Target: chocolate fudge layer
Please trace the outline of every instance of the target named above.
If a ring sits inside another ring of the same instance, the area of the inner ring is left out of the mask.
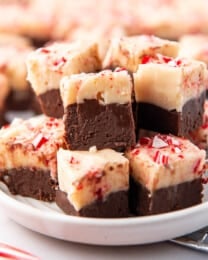
[[[184,104],[180,113],[175,110],[169,111],[158,106],[152,104],[141,102],[138,104],[137,117],[138,115],[137,125],[137,129],[143,128],[158,132],[169,134],[170,133],[174,135],[186,136],[190,133],[190,129],[197,129],[202,125],[204,109],[203,106],[206,95],[205,91],[199,96],[201,97],[191,99]]]
[[[141,216],[164,213],[182,209],[199,204],[202,200],[203,194],[202,195],[203,187],[201,178],[196,179],[192,181],[183,183],[165,188],[161,188],[157,190],[152,193],[148,192],[150,191],[132,178],[130,178],[130,194],[129,199],[130,209],[132,213]]]
[[[187,139],[177,137],[169,135],[164,135],[158,134],[152,137],[142,137],[136,147],[126,153],[126,155],[130,162],[131,176],[129,202],[133,213],[139,215],[146,215],[162,213],[184,208],[201,203],[202,197],[202,176],[205,171],[205,160],[206,154],[204,150],[201,150]]]
[[[135,129],[133,116],[131,99],[132,89],[132,81],[126,70],[113,72],[109,70],[106,70],[99,73],[73,75],[70,77],[63,78],[61,82],[61,94],[65,110],[64,120],[65,126],[65,137],[68,148],[72,150],[88,150],[91,146],[95,146],[99,149],[108,148],[114,149],[118,151],[123,151],[127,148],[135,144]]]
[[[116,218],[127,217],[129,216],[128,197],[128,192],[126,191],[114,192],[116,193],[110,194],[103,202],[102,200],[98,200],[95,202],[89,205],[84,207],[78,211],[76,211],[72,204],[69,201],[66,193],[59,190],[57,191],[56,192],[56,196],[55,200],[57,204],[65,213],[70,215],[86,217],[105,218]]]
[[[49,116],[52,116],[56,118],[60,118],[63,116],[64,112],[62,101],[61,96],[60,98],[60,93],[59,89],[52,89],[38,96],[38,97],[42,111],[43,111],[43,113]]]
[[[50,202],[55,200],[55,190],[57,187],[57,182],[56,180],[51,178],[50,171],[48,170],[44,170],[33,167],[33,168],[26,168],[21,167],[23,168],[15,168],[7,170],[0,170],[0,180],[6,184],[10,192],[15,195],[20,195],[33,198],[36,199]]]
[[[108,148],[114,149],[118,151],[123,151],[127,148],[135,144],[135,138],[133,125],[131,111],[131,104],[126,104],[122,105],[118,104],[101,105],[97,100],[86,100],[84,103],[69,105],[66,110],[65,125],[65,138],[68,145],[69,149],[74,150],[88,150],[92,146],[96,145],[97,149],[101,149]]]
[[[58,206],[66,213],[78,216],[95,217],[127,217],[129,213],[128,206],[129,170],[129,162],[123,155],[110,149],[96,150],[95,147],[90,149],[90,151],[74,151],[59,149],[57,156],[58,174],[59,190],[56,194],[56,201]]]
[[[28,79],[30,81],[31,85],[34,90],[40,101],[43,112],[49,116],[62,118],[63,114],[63,106],[61,98],[60,100],[59,84],[62,77],[80,73],[85,72],[93,72],[97,71],[101,69],[101,62],[98,56],[98,47],[96,43],[91,43],[84,41],[75,41],[77,42],[70,43],[64,42],[54,43],[45,47],[38,49],[30,54],[27,59]]]

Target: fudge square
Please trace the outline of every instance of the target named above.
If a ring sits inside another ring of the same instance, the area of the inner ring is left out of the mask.
[[[157,53],[172,57],[176,57],[178,53],[179,49],[179,44],[176,42],[163,39],[150,35],[142,35],[138,36],[134,36],[117,38],[113,38],[111,42],[105,58],[103,64],[104,68],[111,68],[122,67],[126,68],[130,72],[137,72],[138,66],[141,62],[143,56],[148,55],[153,55]]]
[[[171,134],[179,136],[187,136],[189,132],[199,127],[202,123],[206,93],[207,71],[206,66],[203,62],[186,59],[172,58],[158,54],[151,56],[144,56],[141,63],[138,68],[137,72],[133,74],[135,98],[137,109],[137,127],[167,134],[171,133]]]
[[[66,213],[72,215],[90,217],[105,218],[128,217],[129,212],[128,203],[129,177],[129,162],[122,154],[110,149],[96,150],[94,146],[88,151],[74,151],[59,149],[57,154],[58,174],[59,190],[56,191],[56,204]]]
[[[45,201],[53,201],[55,196],[55,189],[57,185],[57,177],[56,154],[58,148],[63,146],[64,140],[63,138],[64,130],[63,120],[51,118],[41,115],[26,120],[20,119],[14,119],[12,123],[3,127],[0,131],[0,180],[5,183],[12,194],[17,194]]]
[[[92,43],[84,41],[77,41],[72,43],[62,42],[58,43],[54,43],[46,47],[38,49],[30,54],[27,60],[28,79],[31,85],[39,99],[43,112],[48,116],[59,118],[63,116],[63,108],[62,101],[60,97],[59,84],[60,80],[63,76],[68,75],[75,74],[83,72],[93,72],[97,71],[101,69],[101,63],[98,57],[98,48],[96,43]]]
[[[132,89],[133,89],[131,77],[126,70],[118,70],[113,72],[109,70],[105,70],[98,73],[92,73],[88,74],[84,73],[63,78],[60,85],[61,95],[63,101],[64,109],[65,139],[66,139],[67,147],[72,150],[88,150],[90,147],[95,145],[97,149],[110,148],[119,151],[124,151],[125,149],[135,145],[135,128],[133,116],[131,99],[132,97]]]
[[[184,208],[201,203],[203,186],[202,183],[202,175],[205,171],[205,151],[201,150],[187,139],[182,138],[169,135],[164,135],[158,134],[151,138],[147,137],[142,137],[136,146],[125,154],[129,160],[131,169],[130,173],[131,177],[130,184],[130,207],[134,214],[139,215],[148,215],[168,212]]]

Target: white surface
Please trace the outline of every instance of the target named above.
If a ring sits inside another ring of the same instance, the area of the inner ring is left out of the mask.
[[[108,245],[129,245],[149,243],[162,241],[194,231],[208,224],[208,208],[207,195],[205,198],[205,202],[197,206],[183,210],[171,213],[152,216],[148,217],[144,217],[116,219],[100,219],[84,218],[68,216],[63,213],[56,207],[54,203],[45,203],[35,200],[18,196],[12,196],[7,190],[4,185],[1,185],[0,198],[0,203],[6,214],[16,222],[28,228],[49,236],[62,239],[69,241],[91,244]]]

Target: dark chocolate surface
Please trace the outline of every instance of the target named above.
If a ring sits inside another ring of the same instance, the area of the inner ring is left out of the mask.
[[[202,122],[204,108],[203,107],[206,95],[206,92],[203,92],[199,99],[192,99],[187,102],[183,107],[182,112],[173,111],[169,111],[159,107],[152,104],[144,103],[138,103],[137,114],[137,129],[143,128],[146,129],[166,134],[171,134],[179,136],[188,136],[189,132],[194,130],[201,126]]]
[[[135,145],[135,128],[131,104],[114,104],[102,105],[96,100],[86,100],[82,103],[78,104],[73,104],[68,106],[65,113],[65,136],[66,142],[71,150],[88,150],[90,147],[95,146],[99,149],[108,148],[114,149],[118,151],[123,151],[128,148]]]
[[[138,183],[131,177],[130,182],[130,191],[129,202],[130,208],[133,214],[141,216],[156,214],[164,213],[173,211],[185,208],[198,204],[202,202],[202,193],[203,187],[202,183],[201,178],[199,178],[189,182],[185,182],[177,185],[159,189],[155,191],[151,194],[145,187]]]
[[[64,111],[59,89],[52,89],[38,96],[39,101],[43,112],[45,115],[56,118],[62,118]]]
[[[44,171],[40,169],[30,168],[26,168],[20,167],[22,168],[0,171],[0,180],[5,183],[12,194],[16,195],[20,195],[37,199],[39,200],[48,201],[50,202],[55,200],[55,189],[57,186],[57,182],[50,177],[50,172],[48,171]]]
[[[116,218],[127,217],[129,216],[128,197],[128,191],[121,191],[113,193],[110,194],[104,201],[100,200],[98,200],[90,205],[86,206],[79,211],[76,211],[72,204],[69,201],[66,193],[59,190],[57,190],[56,193],[56,202],[59,207],[67,214],[77,216],[89,217],[104,218]]]

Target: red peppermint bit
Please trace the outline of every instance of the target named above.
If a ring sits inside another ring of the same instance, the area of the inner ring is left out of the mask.
[[[202,184],[207,184],[208,182],[208,177],[203,177],[202,180]]]
[[[140,144],[143,145],[148,145],[150,143],[151,139],[148,137],[141,137],[139,141]]]
[[[134,157],[135,156],[139,154],[140,153],[139,149],[136,148],[132,150],[131,153]]]
[[[79,161],[72,156],[69,161],[70,164],[79,164]]]
[[[181,154],[177,156],[180,157],[178,158],[184,159],[184,156]]]
[[[195,165],[193,170],[195,174],[196,172],[197,174],[201,161],[201,159],[198,159]]]
[[[206,123],[202,125],[201,128],[203,129],[207,129],[208,127],[208,123]]]
[[[150,62],[152,58],[153,57],[146,55],[144,55],[141,59],[141,64],[145,64]]]
[[[181,149],[178,147],[172,147],[171,150],[173,153],[177,153],[177,154],[181,152]]]
[[[167,165],[169,160],[169,157],[168,156],[163,154],[158,150],[157,150],[155,154],[153,159],[154,161],[155,162],[159,164],[162,164]]]
[[[166,63],[170,62],[172,59],[172,58],[164,56],[163,57],[163,61]]]
[[[98,188],[94,193],[95,197],[96,195],[97,200],[102,200],[103,198],[103,193],[102,188]]]
[[[157,150],[153,158],[154,162],[159,163],[160,163],[160,151]]]
[[[78,190],[82,190],[83,188],[83,184],[80,182],[79,181],[76,185],[76,189]]]
[[[45,137],[44,137],[42,133],[39,133],[34,139],[32,143],[36,149],[38,149],[48,141],[49,140]]]
[[[162,155],[161,159],[162,163],[162,164],[167,165],[169,160],[169,157],[166,155]]]
[[[177,66],[179,66],[183,63],[182,62],[181,60],[177,60],[176,63]]]
[[[44,54],[50,53],[50,50],[46,49],[47,48],[42,48],[41,51],[41,53],[46,53]]]
[[[67,61],[66,58],[63,57],[58,60],[54,61],[53,65],[56,66],[62,65]]]

